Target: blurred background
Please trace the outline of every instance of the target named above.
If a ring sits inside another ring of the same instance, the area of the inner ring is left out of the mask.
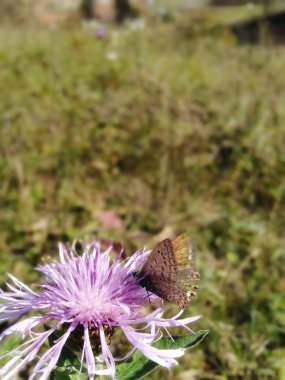
[[[198,245],[197,266],[201,273],[200,290],[185,314],[204,316],[194,327],[211,330],[204,342],[186,355],[172,372],[157,370],[150,379],[285,379],[285,267],[284,263],[285,183],[285,1],[191,0],[18,0],[0,0],[0,228],[0,284],[5,284],[8,272],[31,284],[40,280],[33,267],[57,255],[57,244],[78,238],[95,237],[123,243],[128,255],[145,246],[149,248],[165,237],[173,237],[185,231],[195,237]],[[0,352],[17,343],[15,339],[1,345]],[[27,371],[20,378],[27,379]]]

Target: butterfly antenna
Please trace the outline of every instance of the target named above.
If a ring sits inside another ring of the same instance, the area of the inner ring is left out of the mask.
[[[154,305],[153,304],[151,301],[151,293],[149,293],[149,292],[146,288],[147,294],[148,295],[144,297],[144,299],[148,298],[149,302],[149,304],[150,304]]]

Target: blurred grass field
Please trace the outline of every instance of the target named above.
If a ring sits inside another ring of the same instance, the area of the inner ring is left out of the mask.
[[[95,235],[124,242],[129,253],[143,246],[151,247],[161,230],[173,236],[185,231],[195,236],[199,249],[196,265],[201,273],[199,295],[190,305],[189,315],[201,314],[202,318],[196,327],[211,330],[204,342],[181,360],[182,365],[169,372],[159,369],[150,378],[185,379],[285,379],[285,261],[284,257],[285,191],[285,48],[281,46],[240,46],[228,32],[214,36],[204,34],[189,38],[185,26],[177,21],[167,24],[160,24],[140,30],[110,28],[103,39],[96,39],[94,31],[73,26],[51,30],[24,26],[0,28],[0,168],[1,177],[0,198],[0,283],[6,282],[8,271],[29,284],[38,280],[33,267],[49,256],[57,257],[57,242]]]

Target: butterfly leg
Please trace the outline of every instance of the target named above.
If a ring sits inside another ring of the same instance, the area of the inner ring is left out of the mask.
[[[146,289],[147,292],[147,296],[144,297],[144,299],[148,298],[149,299],[149,303],[152,304],[150,297],[151,293]]]

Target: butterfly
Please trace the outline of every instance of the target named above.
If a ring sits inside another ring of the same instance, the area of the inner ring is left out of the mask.
[[[142,267],[141,271],[133,273],[139,284],[149,292],[153,293],[165,300],[176,304],[182,309],[186,309],[190,300],[196,295],[195,290],[199,287],[194,282],[201,277],[195,268],[194,257],[196,250],[196,243],[184,233],[173,240],[167,239],[163,240],[154,248]]]

